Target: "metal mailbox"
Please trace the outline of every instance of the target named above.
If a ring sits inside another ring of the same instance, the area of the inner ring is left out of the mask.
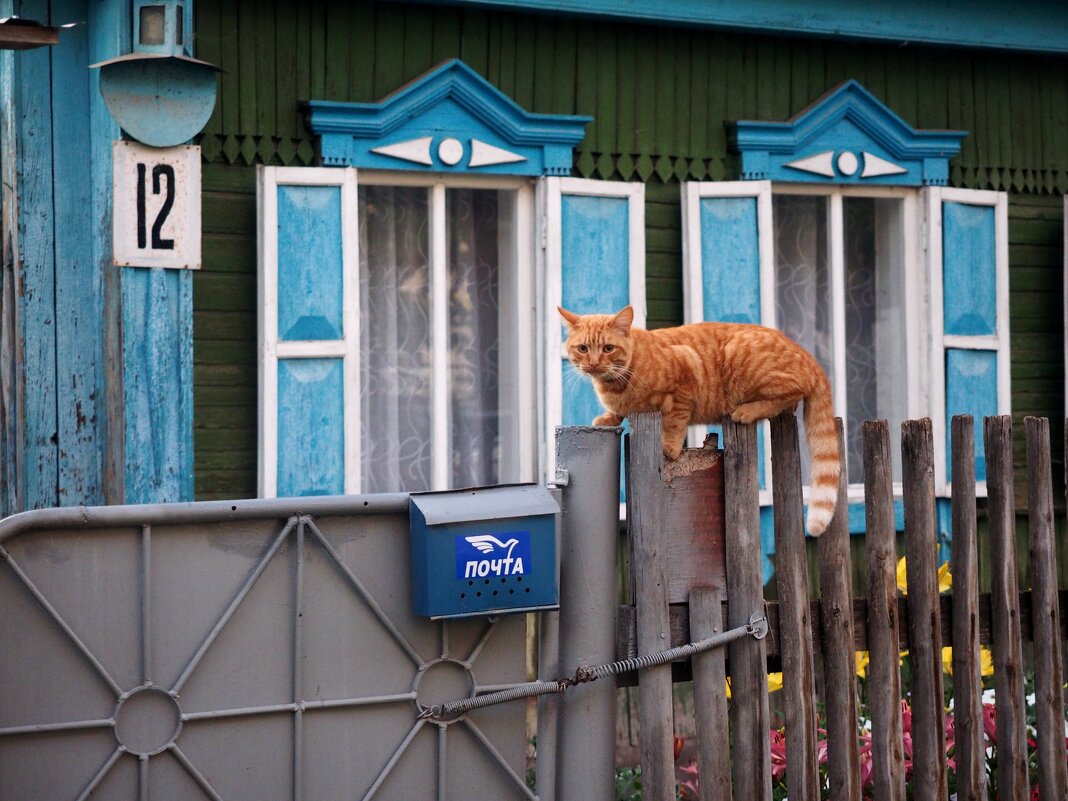
[[[558,503],[547,488],[537,485],[514,485],[414,494],[410,498],[411,564],[414,611],[431,619],[519,612],[559,607],[559,570],[557,536]]]

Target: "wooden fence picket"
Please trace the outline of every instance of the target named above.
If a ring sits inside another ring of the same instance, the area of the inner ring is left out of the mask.
[[[956,780],[957,801],[986,801],[985,745],[982,712],[980,662],[980,633],[976,510],[975,490],[974,422],[971,415],[954,416],[951,423],[952,463],[952,555],[951,562],[953,609],[952,629]]]
[[[726,532],[726,551],[728,606],[728,626],[732,628],[747,624],[752,613],[763,609],[764,603],[762,581],[756,435],[756,427],[727,421],[723,423]],[[770,718],[766,673],[766,641],[747,639],[732,642],[728,648],[733,698],[745,701],[732,703],[730,710],[733,738],[732,782],[735,801],[770,801],[772,794],[769,734]]]
[[[942,799],[947,797],[947,781],[944,751],[943,692],[941,652],[941,622],[937,580],[933,438],[931,419],[906,421],[902,426],[902,450],[905,521],[906,577],[908,589],[907,618],[912,686],[912,697],[913,793],[915,798]]]
[[[843,459],[835,514],[831,524],[818,540],[820,583],[820,629],[823,647],[823,662],[826,692],[828,767],[832,798],[838,801],[859,801],[860,793],[853,615],[847,507],[847,477]],[[839,454],[845,453],[842,419],[836,418]]]
[[[1006,416],[984,418],[984,427],[989,519],[991,542],[993,649],[997,759],[996,781],[999,797],[1007,799],[1025,799],[1028,795],[1022,641],[1015,531],[1014,486],[1011,441],[1011,418]]]
[[[893,501],[893,476],[888,423],[884,420],[864,422],[863,426],[868,584],[867,632],[869,656],[869,711],[872,723],[873,792],[875,801],[905,801],[904,755],[902,734],[901,683],[898,656],[900,649],[900,623],[898,611],[896,532]]]
[[[1032,630],[1034,642],[1048,644],[1034,649],[1035,694],[1039,798],[1068,798],[1068,772],[1063,744],[1065,712],[1063,688],[1063,675],[1059,643],[1060,621],[1056,574],[1057,557],[1055,543],[1049,427],[1048,419],[1028,416],[1025,420],[1028,470]]]
[[[785,733],[787,754],[786,779],[789,798],[804,801],[818,801],[820,796],[816,742],[817,722],[808,575],[803,520],[801,466],[796,415],[790,410],[771,420],[772,474],[776,571],[779,605],[779,643],[783,673],[783,709],[787,724]]]

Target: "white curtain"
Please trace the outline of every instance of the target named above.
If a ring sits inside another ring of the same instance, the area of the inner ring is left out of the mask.
[[[430,190],[425,187],[396,187],[364,185],[359,189],[361,377],[361,431],[363,490],[369,492],[420,491],[432,488],[431,398],[433,365],[430,278]],[[445,209],[436,209],[437,219],[445,218],[448,295],[448,311],[449,439],[447,455],[451,487],[496,483],[498,476],[499,447],[498,356],[499,351],[498,310],[499,236],[498,192],[485,190],[451,189],[446,192]]]

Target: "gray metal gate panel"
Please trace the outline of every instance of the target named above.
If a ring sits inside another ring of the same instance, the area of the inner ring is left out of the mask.
[[[525,679],[523,616],[431,622],[410,613],[407,495],[381,495],[123,507],[58,509],[27,513],[0,521],[0,785],[0,797],[10,801],[95,798],[120,799],[494,799],[533,798],[524,783],[525,732],[523,704],[485,708],[446,725],[417,720],[417,706],[510,686]]]

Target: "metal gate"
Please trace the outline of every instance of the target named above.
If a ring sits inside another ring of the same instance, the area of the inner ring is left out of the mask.
[[[72,508],[25,513],[0,521],[0,792],[2,799],[316,799],[533,799],[525,781],[525,723],[522,705],[486,708],[445,724],[417,719],[418,707],[508,687],[525,678],[524,617],[433,622],[411,613],[407,494],[128,507]]]

